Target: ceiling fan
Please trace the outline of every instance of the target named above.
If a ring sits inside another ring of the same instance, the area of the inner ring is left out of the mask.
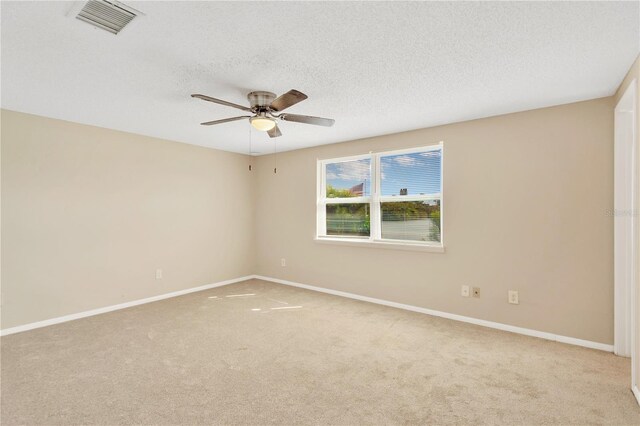
[[[330,127],[334,124],[335,120],[331,119],[302,115],[282,113],[281,112],[290,107],[306,99],[307,95],[299,91],[293,89],[278,97],[273,93],[265,91],[256,91],[250,92],[247,97],[251,107],[248,107],[200,94],[191,94],[192,97],[242,110],[252,114],[200,123],[206,126],[241,120],[248,118],[252,126],[258,130],[262,131],[266,131],[271,138],[278,137],[282,135],[277,125],[277,119],[286,121]]]

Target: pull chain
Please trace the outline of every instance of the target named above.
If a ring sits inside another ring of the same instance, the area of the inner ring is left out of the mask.
[[[277,138],[274,138],[274,174],[278,173],[277,172]]]
[[[249,170],[251,173],[252,169],[252,137],[251,126],[249,126]]]

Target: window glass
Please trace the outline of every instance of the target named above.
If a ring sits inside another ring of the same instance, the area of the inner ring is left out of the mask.
[[[428,242],[441,242],[440,231],[441,227],[440,212],[440,200],[424,200],[426,201],[385,202],[381,203],[381,235],[382,239],[404,240]]]
[[[381,185],[381,196],[407,195],[412,196],[430,194],[436,194],[441,192],[441,150],[433,150],[424,152],[384,156],[380,157],[381,175],[380,173]]]
[[[326,229],[327,235],[342,236],[370,236],[370,203],[351,203],[349,204],[330,204],[326,205]]]
[[[321,169],[317,215],[318,237],[334,237],[330,239],[359,239],[363,242],[420,245],[442,247],[442,229],[441,210],[442,188],[442,145],[398,151],[394,151],[319,161]]]
[[[326,164],[325,176],[326,182],[326,198],[346,198],[366,196],[370,196],[371,192],[371,159],[358,160],[330,163]]]

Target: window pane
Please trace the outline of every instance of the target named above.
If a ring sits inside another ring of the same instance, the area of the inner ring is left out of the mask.
[[[381,203],[381,216],[382,220],[381,235],[383,239],[405,240],[429,242],[440,242],[441,238],[440,231],[441,227],[440,214],[440,200],[429,200],[427,201],[389,202]]]
[[[371,189],[371,159],[358,160],[326,164],[326,198],[346,198],[364,196],[369,196]]]
[[[380,160],[381,170],[381,196],[433,194],[441,192],[441,150],[433,150],[424,152],[398,155],[382,156]]]
[[[349,236],[370,236],[370,205],[367,203],[354,203],[352,204],[331,204],[326,206],[326,231],[327,235]]]

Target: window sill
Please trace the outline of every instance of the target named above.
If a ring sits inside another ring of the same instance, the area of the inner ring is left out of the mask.
[[[427,252],[444,253],[446,249],[441,245],[435,245],[416,243],[386,242],[382,241],[359,240],[355,239],[347,239],[324,237],[317,237],[313,240],[317,243],[325,244],[351,246],[358,247],[376,248],[402,250],[411,251],[420,251]]]

